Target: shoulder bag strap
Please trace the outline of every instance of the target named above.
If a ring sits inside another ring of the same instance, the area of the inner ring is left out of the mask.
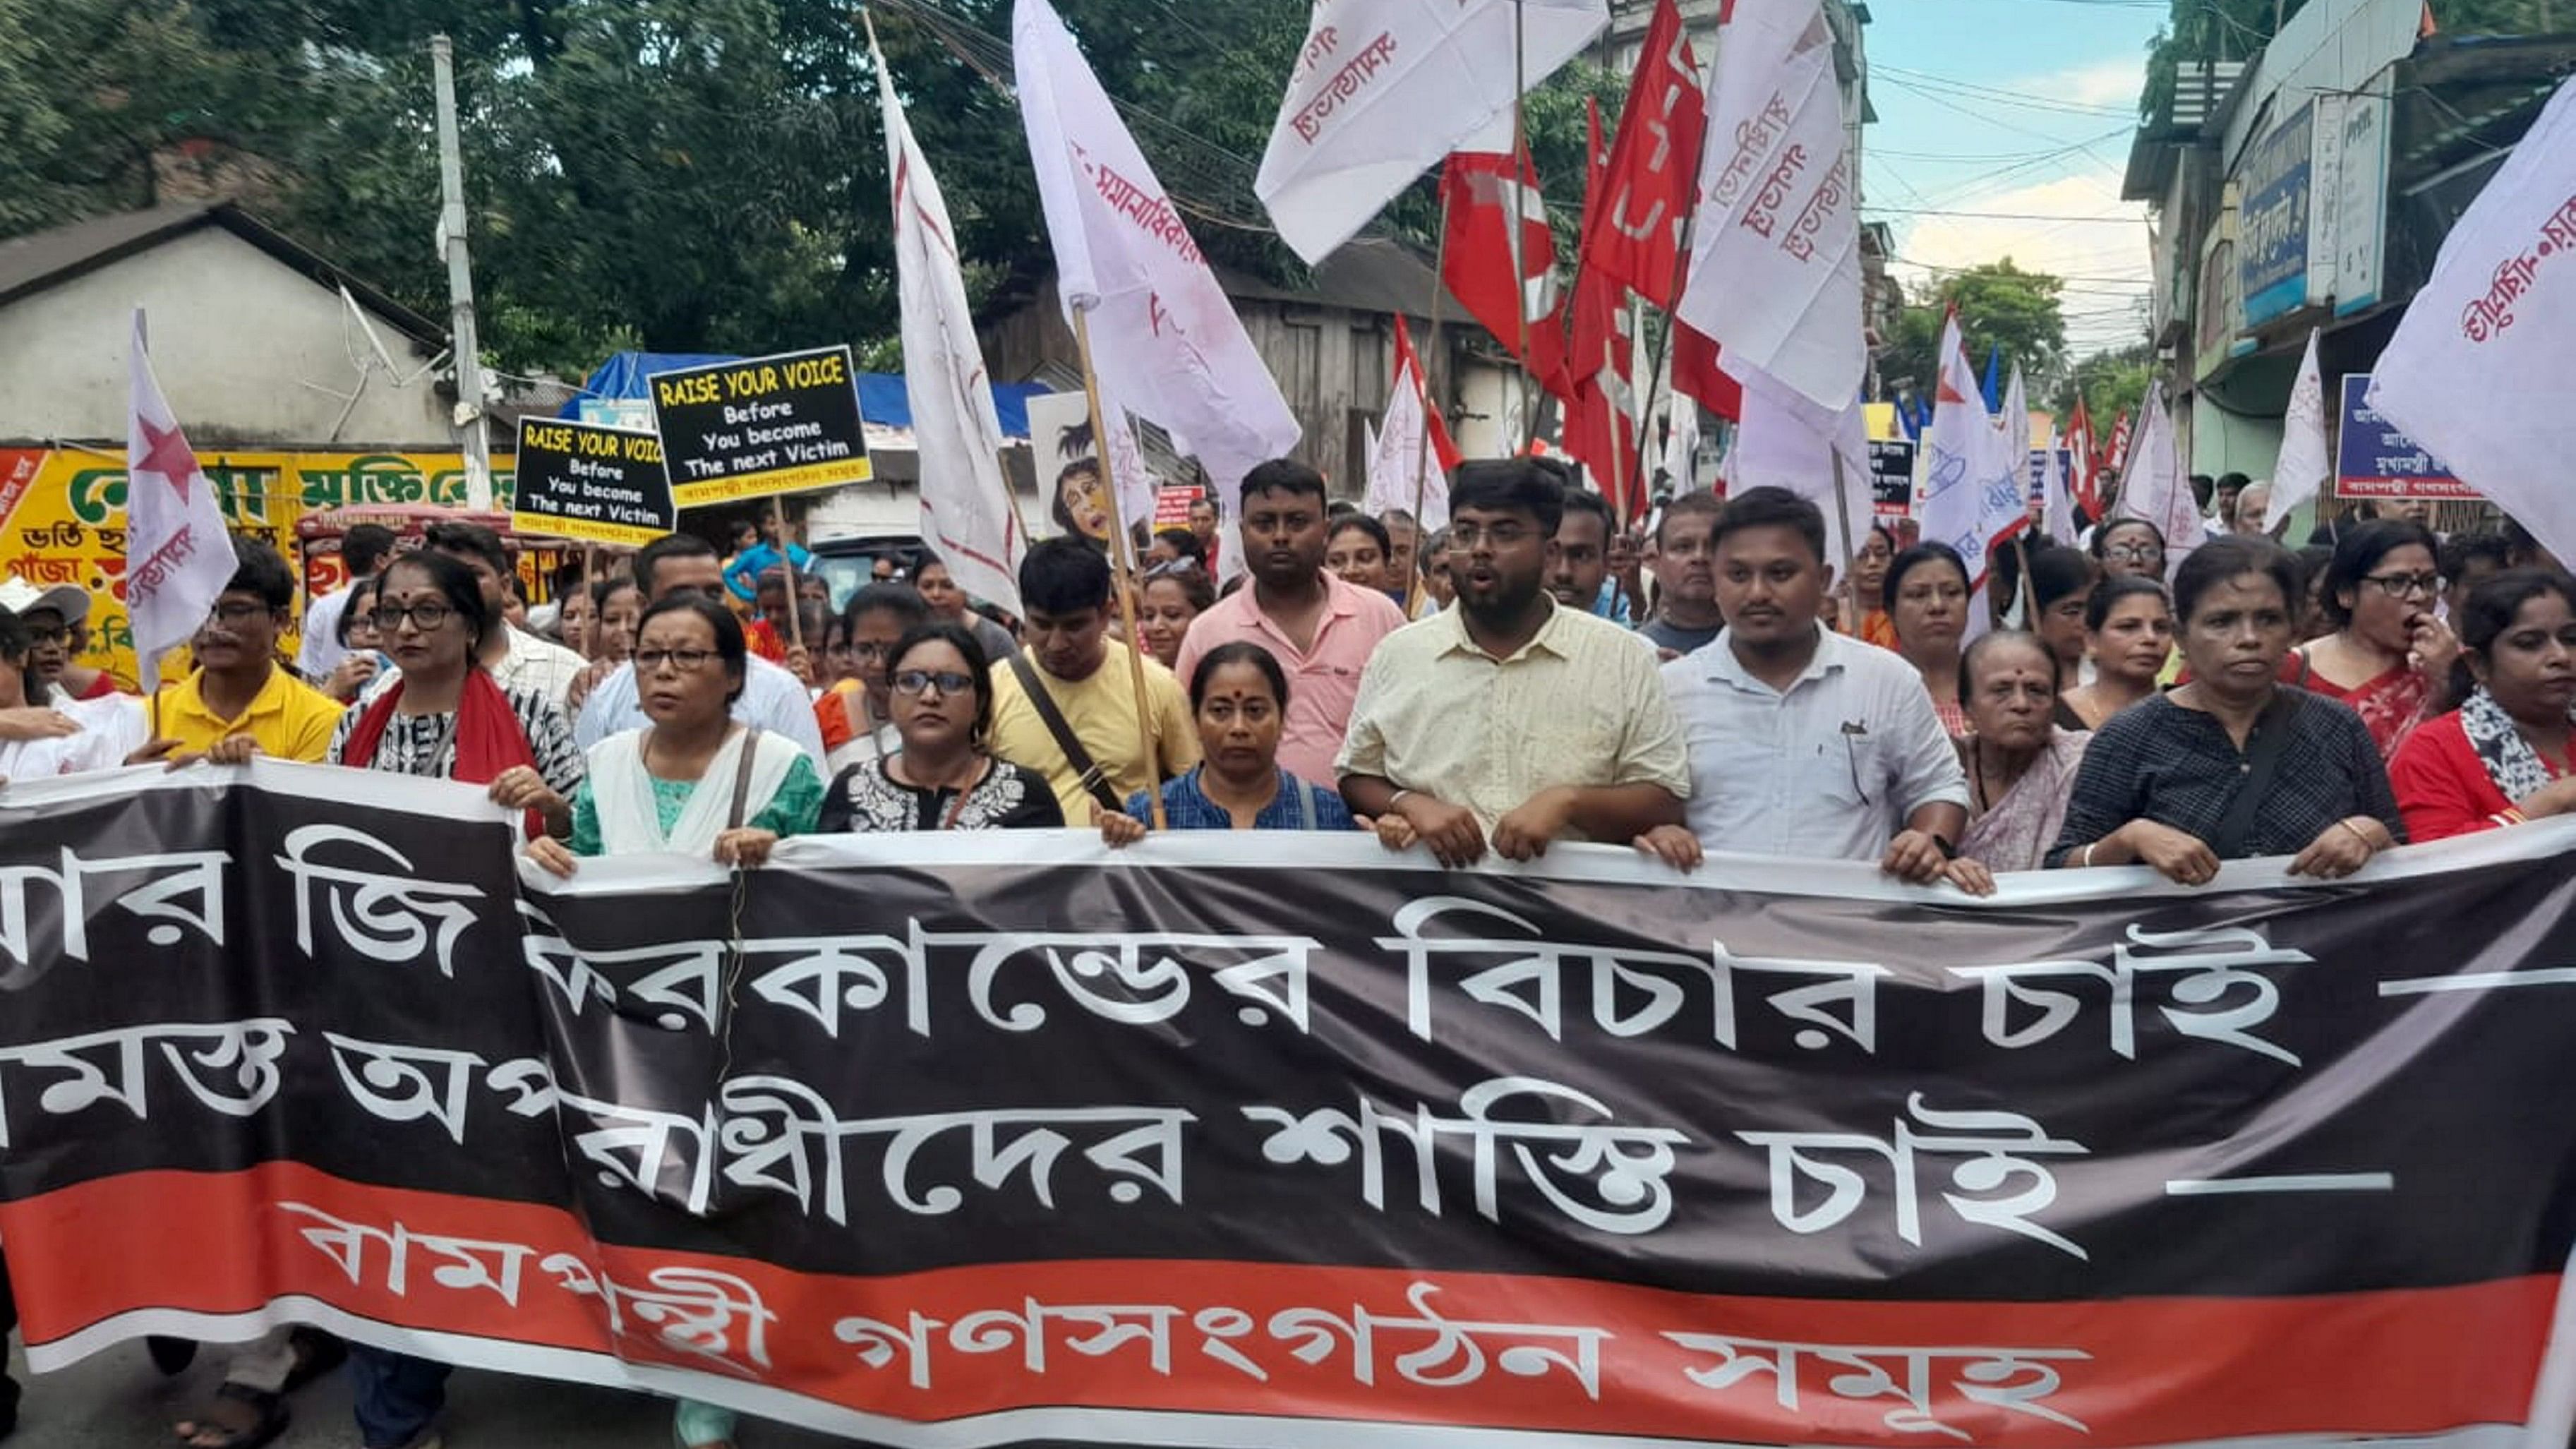
[[[1115,813],[1125,808],[1106,779],[1106,774],[1085,749],[1027,659],[1025,652],[1016,650],[1010,654],[1010,665],[1023,691],[1087,793],[1105,809]]]
[[[751,770],[762,728],[756,724],[748,726],[738,753],[729,817],[728,829],[742,829],[746,822]]]
[[[2276,693],[2274,700],[2258,718],[2239,789],[2207,844],[2221,861],[2240,855],[2251,835],[2257,811],[2278,778],[2291,732],[2290,723],[2296,706],[2288,694]]]

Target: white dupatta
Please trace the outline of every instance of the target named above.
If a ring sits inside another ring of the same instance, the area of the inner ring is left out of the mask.
[[[604,855],[675,853],[693,856],[712,856],[715,840],[730,825],[738,771],[749,770],[742,815],[745,825],[769,806],[801,753],[798,746],[779,734],[737,727],[713,757],[668,835],[661,830],[653,783],[643,759],[644,730],[623,731],[604,740],[590,752],[589,777]]]

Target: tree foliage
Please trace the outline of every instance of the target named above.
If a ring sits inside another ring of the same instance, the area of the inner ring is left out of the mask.
[[[1938,380],[1938,345],[1948,307],[1957,306],[1967,357],[1980,376],[1992,351],[2001,348],[2005,373],[2018,364],[2033,395],[2041,395],[2056,379],[2063,364],[2065,341],[2060,278],[2018,268],[2009,257],[1950,275],[1903,308],[1894,340],[1880,357],[1880,375],[1889,386],[1929,394]]]
[[[2121,412],[2134,412],[2142,402],[2154,371],[2154,349],[2143,341],[2127,348],[2098,352],[2075,364],[2051,396],[2049,405],[2062,417],[2071,415],[2078,396],[2084,400],[2088,416],[2096,422],[2097,431],[2106,430]]]
[[[874,76],[856,8],[823,0],[0,0],[0,237],[164,200],[173,155],[219,157],[255,212],[427,313],[443,312],[444,273],[430,242],[439,194],[428,38],[441,31],[454,38],[478,296],[486,348],[505,369],[582,372],[616,347],[749,352],[844,340],[869,350],[895,331],[889,190]],[[1058,0],[1060,10],[1213,261],[1285,282],[1301,274],[1252,195],[1252,177],[1308,17],[1306,0]],[[881,0],[870,9],[912,124],[947,193],[977,304],[1026,296],[1049,262],[1017,104],[1008,93],[1010,0]],[[1583,96],[1600,94],[1615,121],[1616,82],[1576,67],[1531,102],[1532,149],[1569,226],[1581,183]],[[1380,226],[1427,249],[1436,242],[1436,200],[1428,180],[1392,206]]]

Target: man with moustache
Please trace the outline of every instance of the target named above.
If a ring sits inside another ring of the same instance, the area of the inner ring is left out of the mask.
[[[1346,734],[1363,671],[1379,643],[1406,623],[1402,609],[1382,592],[1351,584],[1323,568],[1328,539],[1325,482],[1319,471],[1293,460],[1278,458],[1255,467],[1243,480],[1238,511],[1242,559],[1251,582],[1193,619],[1175,660],[1175,677],[1187,682],[1206,653],[1226,642],[1255,642],[1270,652],[1290,679],[1278,756],[1280,766],[1305,781],[1322,782],[1334,779],[1334,762]]]
[[[1684,868],[1697,864],[1701,848],[1791,857],[1877,860],[1887,873],[1920,885],[1940,879],[1967,824],[1968,791],[1960,761],[1915,670],[1897,655],[1822,628],[1818,614],[1831,582],[1823,515],[1814,504],[1778,487],[1762,487],[1726,501],[1713,531],[1716,598],[1727,624],[1711,646],[1662,666],[1663,679],[1687,735],[1692,783],[1687,827],[1658,827],[1640,845]]]
[[[1449,556],[1456,606],[1390,634],[1367,664],[1338,766],[1341,789],[1355,815],[1377,819],[1381,840],[1398,849],[1420,840],[1447,867],[1471,865],[1490,849],[1516,861],[1538,857],[1555,839],[1633,841],[1659,826],[1679,827],[1691,785],[1682,737],[1651,657],[1626,630],[1560,601],[1541,585],[1555,565],[1567,494],[1560,468],[1546,460],[1524,458],[1464,463],[1454,477]]]
[[[1623,624],[1631,622],[1625,600],[1615,602],[1609,585],[1611,544],[1617,532],[1608,503],[1598,495],[1569,485],[1555,539],[1557,547],[1546,574],[1547,588],[1560,604]]]
[[[1654,555],[1648,564],[1658,584],[1655,613],[1637,628],[1667,660],[1693,652],[1716,640],[1725,622],[1717,609],[1713,559],[1713,529],[1721,504],[1713,493],[1695,492],[1678,496],[1667,505],[1656,527]]]

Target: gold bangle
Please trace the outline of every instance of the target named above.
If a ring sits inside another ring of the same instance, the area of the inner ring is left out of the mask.
[[[2099,842],[2094,842],[2086,845],[2083,849],[2080,861],[2079,868],[2091,868],[2094,849]]]
[[[2366,848],[2375,854],[2381,847],[2358,826],[2354,825],[2352,819],[2348,817],[2336,822],[2351,832],[2358,838],[2362,840]]]

